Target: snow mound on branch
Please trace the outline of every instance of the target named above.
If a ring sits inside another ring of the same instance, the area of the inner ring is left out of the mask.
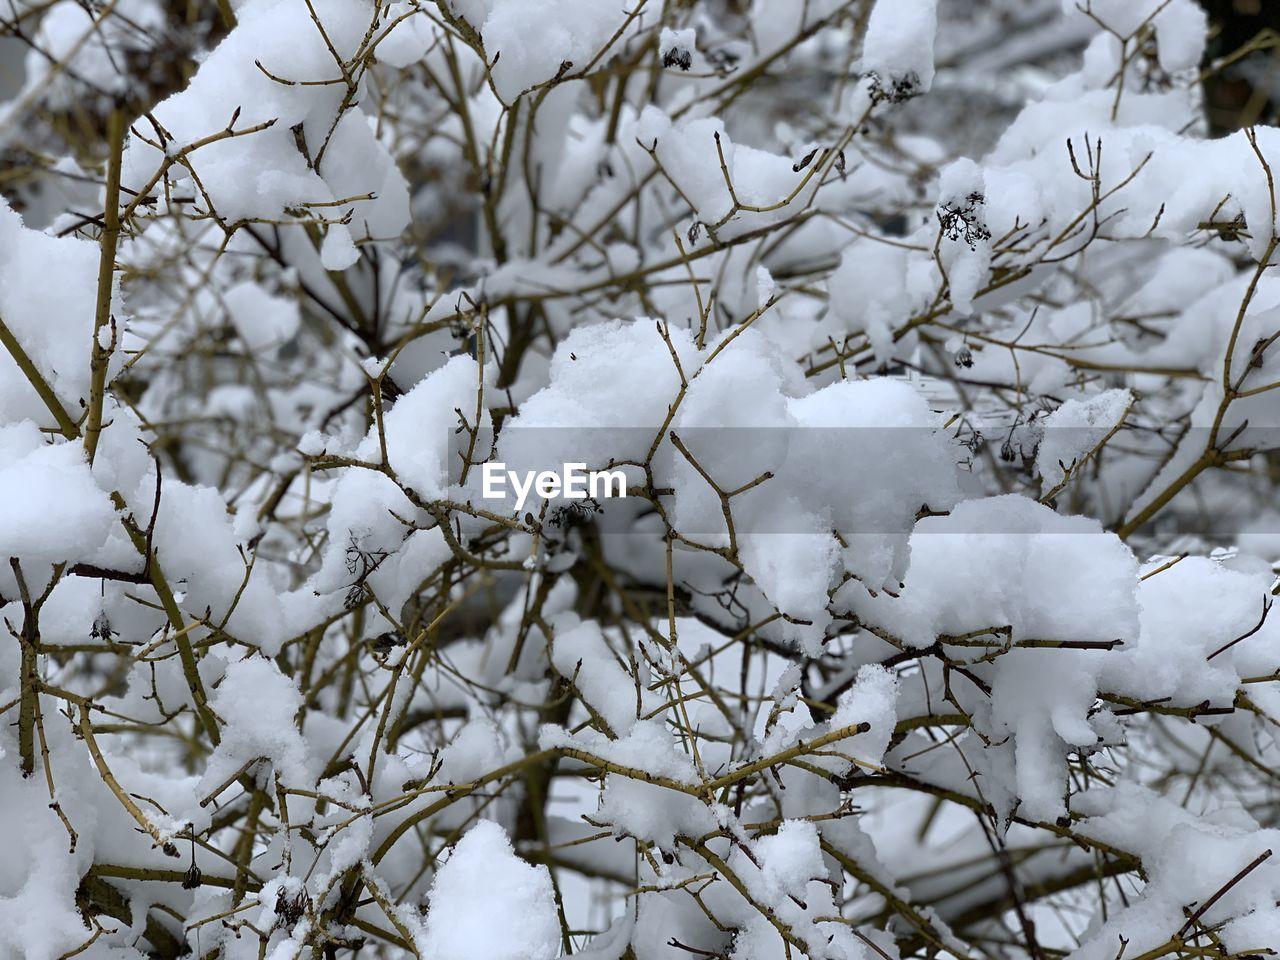
[[[479,821],[458,841],[449,858],[435,875],[428,898],[429,907],[421,947],[422,954],[437,960],[552,960],[559,954],[560,934],[550,875],[544,865],[532,866],[517,857],[503,828],[492,821]]]
[[[539,742],[542,749],[569,748],[582,751],[638,773],[634,776],[618,773],[609,774],[594,820],[611,825],[617,836],[634,836],[651,842],[665,850],[674,849],[676,835],[701,836],[716,829],[716,821],[709,808],[697,797],[670,784],[693,786],[700,782],[693,761],[676,745],[662,720],[637,720],[625,737],[614,741],[592,730],[572,735],[562,728],[547,725],[540,731]],[[649,782],[649,778],[666,780],[668,784]]]
[[[556,671],[564,678],[571,679],[583,698],[605,721],[616,735],[625,736],[637,722],[637,713],[644,715],[661,712],[662,703],[654,694],[632,680],[609,645],[598,624],[593,621],[581,621],[576,614],[566,612],[554,619],[551,659]]]
[[[904,95],[927,92],[931,88],[934,75],[934,45],[937,26],[937,0],[878,0],[869,18],[863,50],[862,64],[864,73],[874,74],[881,89],[887,94],[897,89]]]
[[[399,479],[424,499],[436,499],[444,496],[449,486],[449,443],[459,425],[458,410],[466,417],[467,423],[483,432],[488,431],[491,421],[487,410],[481,410],[479,424],[475,423],[476,399],[482,372],[472,358],[458,355],[433,372],[397,401],[385,415],[383,422],[388,461]],[[376,423],[357,450],[357,456],[368,462],[376,462],[382,453]],[[487,446],[479,440],[476,448],[483,452]]]
[[[310,786],[313,778],[308,775],[308,748],[296,725],[296,715],[302,707],[302,697],[293,681],[282,674],[273,661],[254,656],[229,665],[209,705],[224,723],[220,743],[209,759],[200,787],[201,792],[209,792],[222,785],[248,762],[261,758],[268,760],[282,783],[294,786]]]
[[[612,459],[642,459],[680,386],[680,374],[670,352],[651,321],[615,321],[572,329],[551,358],[548,385],[522,403],[519,414],[507,421],[498,439],[498,458],[514,470],[534,470],[584,460],[591,467],[602,468]],[[699,355],[689,330],[675,327],[669,331],[672,346],[686,376],[698,367]]]
[[[1062,0],[1062,9],[1069,19],[1089,19],[1101,28],[1121,38],[1131,38],[1147,24],[1152,26],[1156,34],[1159,62],[1162,69],[1170,73],[1193,68],[1199,64],[1204,51],[1208,27],[1208,19],[1203,9],[1192,0],[1071,0]]]
[[[417,584],[402,580],[391,557],[412,541],[413,551],[403,575],[410,578],[414,569],[426,572],[445,558],[441,535],[409,530],[399,518],[419,517],[426,525],[427,513],[419,511],[391,477],[375,469],[359,468],[344,470],[334,484],[328,522],[329,543],[321,567],[312,582],[312,589],[325,594],[368,579],[392,596],[406,597]],[[387,462],[401,484],[423,502],[445,498],[451,489],[449,463],[451,441],[457,443],[458,411],[473,425],[481,370],[472,358],[458,355],[429,374],[393,405],[383,417],[381,438],[375,422],[353,452],[356,460],[379,465],[385,438]],[[479,456],[488,451],[489,412],[482,409],[476,448]]]
[[[867,732],[845,740],[836,741],[829,749],[865,764],[879,765],[894,734],[898,717],[897,704],[899,693],[899,682],[896,674],[876,664],[866,664],[859,669],[855,684],[840,696],[836,712],[828,725],[830,730],[838,730],[859,723],[867,723],[871,727]],[[823,758],[824,767],[840,775],[846,774],[854,764],[848,760]]]
[[[989,676],[990,700],[973,703],[975,726],[986,731],[991,764],[1010,764],[1022,815],[1047,821],[1065,814],[1066,757],[1073,750],[1094,747],[1107,732],[1091,718],[1105,661],[1114,651],[1103,644],[1136,642],[1139,633],[1138,564],[1126,545],[1090,518],[1061,516],[1033,500],[1011,495],[963,502],[947,516],[921,519],[911,537],[911,560],[900,596],[859,596],[853,604],[865,621],[878,624],[912,646],[924,647],[949,636],[959,643],[981,635],[989,646],[1013,644],[988,667],[978,662],[974,669]],[[1015,648],[1024,641],[1064,642],[1063,648]],[[961,659],[976,659],[980,652],[956,645]]]
[[[1280,640],[1280,619],[1264,612],[1269,603],[1272,577],[1268,573],[1254,574],[1233,570],[1206,557],[1189,557],[1143,579],[1139,589],[1142,633],[1138,643],[1106,657],[1104,676],[1110,690],[1144,700],[1160,698],[1175,706],[1192,706],[1205,702],[1222,707],[1232,705],[1242,677],[1271,675],[1275,668],[1275,651]],[[1270,698],[1270,685],[1257,684],[1249,695]]]
[[[730,900],[724,905],[740,924],[731,956],[734,960],[796,956],[796,951],[783,941],[777,926],[765,917],[756,904],[765,905],[805,947],[803,955],[818,960],[861,960],[868,955],[850,927],[818,919],[835,915],[837,908],[817,826],[805,820],[785,819],[775,834],[763,836],[753,842],[749,851],[745,844],[736,846],[728,859],[731,869],[741,880],[753,903],[744,897]]]
[[[1080,825],[1080,834],[1130,850],[1141,858],[1148,880],[1137,900],[1095,925],[1083,944],[1069,955],[1069,960],[1113,960],[1120,937],[1134,955],[1157,953],[1175,931],[1192,929],[1187,905],[1194,905],[1197,922],[1214,931],[1227,955],[1246,955],[1280,942],[1280,863],[1273,854],[1280,846],[1280,830],[1261,829],[1244,807],[1223,807],[1196,816],[1165,796],[1132,783],[1122,783],[1113,788],[1093,788],[1077,797],[1077,808],[1087,817]]]
[[[633,5],[622,0],[497,0],[480,30],[486,52],[492,63],[492,77],[499,97],[509,104],[524,90],[554,78],[567,63],[566,71],[580,71],[595,59],[626,24]],[[609,59],[607,53],[595,65],[601,65]],[[621,47],[621,39],[612,46]],[[653,16],[660,15],[660,6]]]
[[[255,645],[270,657],[278,652],[287,631],[281,598],[269,564],[248,566],[247,557],[221,495],[215,488],[194,486],[175,480],[164,482],[152,541],[165,576],[172,584],[183,583],[185,590],[184,604],[188,609],[211,612],[213,624],[224,623],[227,632]],[[149,507],[149,490],[133,498]]]
[[[1043,479],[1043,490],[1048,491],[1063,481],[1067,473],[1077,461],[1091,453],[1119,424],[1134,401],[1133,393],[1126,389],[1112,389],[1085,400],[1068,400],[1042,421],[1043,437],[1037,452],[1036,469]]]
[[[0,320],[73,418],[83,409],[79,402],[88,400],[90,369],[85,357],[93,336],[99,251],[96,244],[70,237],[56,238],[27,228],[5,199],[0,199]],[[53,425],[53,417],[7,349],[0,349],[0,421],[11,422],[29,418],[41,425]],[[123,313],[118,295],[113,295],[112,311],[123,323]]]
[[[1126,544],[1091,518],[1060,515],[1033,500],[1015,495],[964,501],[947,516],[922,518],[910,539],[910,562],[901,596],[869,598],[868,614],[883,614],[882,624],[913,645],[926,646],[942,634],[956,635],[996,627],[1011,626],[1013,639],[1110,641],[1136,639],[1138,634],[1137,563]]]
[[[636,136],[644,147],[652,149],[662,169],[693,206],[698,221],[723,240],[790,218],[815,195],[820,177],[808,176],[812,171],[797,171],[793,159],[733,141],[720,118],[701,118],[674,122],[661,108],[650,105],[645,107],[636,126]],[[689,233],[691,244],[699,241],[699,230]]]
[[[7,756],[0,772],[0,798],[10,827],[0,832],[0,955],[38,960],[53,960],[75,950],[86,938],[80,915],[75,906],[75,893],[94,856],[92,839],[78,845],[77,852],[69,852],[67,833],[49,806],[49,796],[40,776],[22,779],[16,760],[16,739],[6,731],[0,743]],[[62,789],[75,796],[75,788],[69,789],[66,782],[72,777],[64,768]],[[83,832],[91,836],[87,817],[76,822]]]
[[[270,122],[274,125],[250,134],[213,140],[186,155],[199,178],[198,196],[206,193],[217,215],[230,223],[251,218],[280,219],[305,204],[324,204],[317,209],[330,221],[353,215],[349,226],[334,222],[326,228],[324,266],[332,271],[349,267],[359,257],[353,241],[363,236],[394,237],[409,223],[407,183],[359,110],[341,113],[349,92],[334,54],[348,64],[360,48],[376,10],[353,0],[249,0],[237,10],[237,25],[204,61],[186,88],[154,107],[153,115],[169,136],[164,149],[169,154],[227,130],[236,111],[235,131]],[[157,142],[158,131],[143,121],[129,138],[122,171],[123,185],[137,191],[151,181],[166,155],[142,138]],[[191,179],[181,164],[172,166],[170,176]],[[307,156],[300,150],[295,128],[306,145]],[[373,198],[334,203],[369,194]]]
[[[0,428],[0,558],[0,584],[14,583],[7,558],[20,557],[30,590],[37,595],[49,572],[40,566],[89,558],[101,548],[116,523],[116,514],[105,492],[96,484],[80,443],[47,444],[35,424],[27,421]],[[4,592],[12,598],[16,593],[5,586]]]
[[[518,755],[508,748],[504,747],[501,734],[496,725],[485,717],[470,721],[462,727],[440,754],[440,766],[434,779],[435,783],[467,783],[516,759]]]
[[[894,352],[893,331],[926,306],[932,293],[931,267],[916,253],[901,245],[869,237],[858,237],[842,251],[840,264],[828,279],[831,311],[848,333],[866,333],[879,363],[888,363]]]
[[[293,337],[300,325],[300,311],[297,302],[272,295],[251,280],[232,286],[224,295],[229,318],[237,333],[249,349],[255,351],[278,346]]]
[[[815,653],[829,619],[827,592],[847,570],[876,588],[900,576],[906,565],[906,538],[922,506],[944,511],[960,500],[953,452],[938,417],[910,384],[885,378],[837,382],[813,392],[796,364],[755,328],[729,330],[700,350],[687,329],[669,329],[670,346],[649,322],[609,323],[574,331],[559,347],[551,362],[549,385],[528,399],[498,437],[499,456],[511,470],[559,469],[562,463],[582,461],[599,468],[614,460],[642,460],[657,439],[653,464],[654,485],[673,490],[669,509],[673,527],[695,542],[718,549],[737,548],[742,566],[767,599],[792,620],[779,627],[784,637]],[[732,532],[718,491],[731,491]],[[659,432],[677,400],[675,413],[664,434]],[[687,452],[679,452],[672,433]]]
[[[1275,231],[1263,160],[1273,169],[1280,163],[1280,129],[1258,127],[1256,154],[1245,130],[1214,140],[1191,140],[1178,132],[1199,116],[1185,91],[1127,95],[1113,115],[1113,93],[1108,90],[1081,90],[1065,85],[1024,108],[982,162],[985,187],[983,213],[986,227],[995,238],[1005,236],[1019,224],[1044,220],[1044,229],[1054,236],[1093,205],[1093,177],[1098,176],[1103,193],[1096,214],[1108,222],[1107,235],[1114,240],[1156,237],[1180,243],[1205,221],[1229,222],[1240,215],[1250,229],[1245,241],[1254,259],[1261,259]],[[1212,178],[1201,175],[1206,169],[1215,171]],[[1064,144],[1071,141],[1075,160]]]

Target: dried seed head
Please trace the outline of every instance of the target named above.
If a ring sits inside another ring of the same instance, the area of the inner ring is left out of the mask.
[[[664,68],[676,67],[686,72],[692,68],[692,52],[679,46],[675,46],[664,52],[662,61]]]
[[[115,632],[112,628],[110,621],[105,610],[99,612],[92,624],[90,635],[93,640],[109,641]]]

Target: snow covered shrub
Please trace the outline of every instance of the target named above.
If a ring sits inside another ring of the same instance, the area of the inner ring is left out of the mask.
[[[1280,620],[1271,615],[1280,550],[1280,237],[1277,210],[1280,129],[1257,127],[1207,139],[1201,83],[1240,58],[1205,59],[1210,23],[1193,0],[234,0],[215,4],[9,0],[4,55],[16,67],[0,123],[0,619],[0,957],[507,960],[1246,959],[1280,952]],[[576,496],[570,467],[617,485]]]

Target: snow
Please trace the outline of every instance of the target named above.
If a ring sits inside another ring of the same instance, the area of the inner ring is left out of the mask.
[[[982,169],[969,159],[961,159],[949,165],[940,172],[938,216],[943,236],[938,254],[947,279],[954,310],[963,315],[972,314],[974,297],[989,281],[992,237],[985,215],[987,185]]]
[[[859,668],[854,685],[839,698],[836,711],[828,725],[831,730],[838,730],[858,724],[868,724],[869,730],[847,740],[836,741],[832,749],[853,758],[861,764],[878,767],[894,734],[897,719],[898,681],[895,674],[877,665],[869,664]],[[846,761],[838,761],[827,769],[846,774],[853,764]]]
[[[449,486],[449,443],[459,423],[456,410],[460,409],[473,427],[483,432],[488,430],[490,422],[487,410],[482,411],[479,423],[475,417],[476,396],[481,372],[474,361],[467,357],[455,357],[408,392],[384,416],[383,423],[389,463],[399,479],[425,499],[438,499]],[[379,440],[375,426],[357,449],[357,456],[374,463],[380,456]],[[482,440],[477,449],[486,450]]]
[[[1103,392],[1084,401],[1070,399],[1042,420],[1043,437],[1037,452],[1036,469],[1043,479],[1043,490],[1049,491],[1064,481],[1068,475],[1116,429],[1134,402],[1133,394],[1125,389],[1115,389]]]
[[[175,583],[186,582],[185,602],[192,610],[211,613],[214,624],[222,624],[234,636],[243,636],[270,656],[278,652],[286,626],[280,598],[268,569],[249,569],[226,506],[215,488],[194,487],[170,479],[162,485],[162,496],[153,532],[153,546],[165,573]],[[147,495],[154,493],[154,481],[141,483],[141,488],[151,487],[137,498],[147,504]]]
[[[22,828],[0,831],[0,864],[0,946],[7,955],[28,957],[34,960],[53,960],[83,942],[81,921],[74,905],[75,891],[92,858],[90,851],[69,852],[66,835],[48,807],[48,795],[36,780],[22,781],[15,766],[7,765],[0,786],[9,822]],[[13,746],[11,740],[5,744],[6,754]]]
[[[1153,22],[1157,34],[1159,63],[1162,69],[1170,73],[1199,67],[1205,48],[1205,40],[1208,30],[1208,19],[1203,8],[1190,0],[1173,0],[1158,11]]]
[[[478,718],[469,722],[462,727],[441,753],[437,781],[445,783],[467,783],[514,759],[510,751],[504,749],[500,731],[492,721],[482,718]]]
[[[554,621],[551,660],[560,675],[573,681],[585,700],[607,722],[614,735],[626,736],[637,721],[637,710],[645,714],[661,708],[660,702],[640,689],[633,698],[620,696],[632,682],[610,648],[597,624],[582,621],[572,613],[564,613]]]
[[[919,307],[907,288],[908,252],[900,246],[868,238],[855,240],[843,252],[839,266],[829,279],[832,312],[850,333],[866,333],[880,362],[888,362],[892,353],[892,332]]]
[[[1106,674],[1110,689],[1144,700],[1158,695],[1174,703],[1192,705],[1207,701],[1220,705],[1231,704],[1242,677],[1264,675],[1273,669],[1273,656],[1268,650],[1278,626],[1265,621],[1257,634],[1208,660],[1209,656],[1258,625],[1271,582],[1270,575],[1235,571],[1205,557],[1191,557],[1142,581],[1138,595],[1141,606],[1141,637],[1134,648],[1108,660]]]
[[[611,459],[635,459],[643,456],[653,436],[638,428],[650,427],[656,431],[679,384],[679,373],[652,321],[618,322],[575,328],[558,347],[550,362],[548,385],[521,404],[519,415],[510,420],[500,435],[497,458],[514,470],[528,470],[540,465],[584,461],[593,466],[603,466]],[[672,343],[683,367],[690,371],[696,364],[696,351],[689,331],[678,328],[671,331]]]
[[[341,74],[329,44],[344,61],[356,53],[370,24],[370,11],[352,0],[315,0],[314,8],[324,28],[319,31],[304,0],[248,0],[236,12],[237,25],[205,59],[187,87],[156,106],[153,113],[179,149],[226,130],[234,112],[238,115],[233,129],[242,131],[271,121],[273,126],[245,136],[215,140],[189,154],[203,190],[219,215],[230,222],[253,217],[278,219],[305,203],[321,203],[325,218],[339,220],[349,211],[355,216],[350,226],[331,226],[325,239],[324,266],[337,271],[355,263],[351,234],[381,236],[398,234],[409,220],[408,197],[402,176],[359,112],[337,115],[345,84],[302,85],[295,81],[325,81]],[[149,182],[164,157],[135,134],[130,137],[124,168],[124,183],[135,190]],[[312,159],[324,149],[318,170],[310,168],[290,131],[301,124]],[[333,204],[372,192],[374,200]]]
[[[107,494],[96,484],[79,444],[47,444],[32,421],[24,421],[0,428],[0,554],[21,559],[34,591],[46,577],[48,565],[70,561],[92,560],[118,521]],[[6,564],[0,582],[13,584],[13,574]],[[13,587],[3,591],[13,596]]]
[[[1063,12],[1072,18],[1085,18],[1119,38],[1130,39],[1148,25],[1154,29],[1157,38],[1159,62],[1162,69],[1172,72],[1198,67],[1204,51],[1208,20],[1203,8],[1191,0],[1084,0],[1062,0]]]
[[[430,576],[452,557],[452,551],[438,527],[427,530],[416,530],[406,537],[395,555],[384,562],[368,577],[367,583],[387,609],[397,614]]]
[[[232,324],[248,348],[255,351],[278,346],[292,338],[297,331],[300,321],[300,312],[296,302],[270,294],[259,285],[249,280],[231,288],[223,295]]]
[[[468,960],[478,955],[495,960],[551,960],[559,954],[560,934],[550,876],[545,866],[532,866],[517,857],[506,834],[500,825],[483,819],[470,828],[455,845],[447,862],[437,872],[428,897],[428,912],[420,948],[423,954],[441,960]]]
[[[0,258],[7,266],[0,278],[0,318],[67,410],[76,410],[89,391],[89,367],[82,361],[86,343],[91,342],[96,306],[96,286],[99,252],[94,244],[70,237],[56,238],[28,228],[6,200],[0,199]],[[7,422],[28,418],[43,426],[55,422],[43,402],[6,351],[0,352],[0,407]],[[113,299],[113,309],[119,308],[119,299]]]
[[[1153,950],[1168,940],[1168,931],[1181,929],[1186,920],[1186,904],[1202,904],[1205,924],[1224,924],[1223,941],[1232,950],[1250,950],[1268,942],[1278,928],[1276,893],[1280,888],[1280,868],[1269,858],[1234,883],[1230,882],[1261,855],[1274,848],[1280,832],[1260,828],[1244,809],[1219,808],[1198,819],[1164,797],[1130,783],[1085,794],[1085,832],[1107,842],[1124,842],[1142,851],[1144,863],[1150,863],[1149,881],[1140,899],[1100,926],[1084,945],[1070,954],[1071,960],[1103,960],[1121,932],[1137,950]]]
[[[754,900],[765,905],[788,925],[804,946],[807,956],[830,958],[867,956],[850,929],[816,919],[832,916],[833,897],[826,870],[816,825],[802,820],[785,820],[775,833],[759,837],[750,856],[740,847],[730,858],[730,866],[740,875]],[[743,926],[736,937],[731,956],[737,960],[766,956],[785,956],[789,949],[777,929],[759,913],[758,908],[735,903],[728,908],[743,915]]]
[[[566,63],[580,71],[604,52],[601,62],[607,62],[608,54],[621,44],[610,42],[625,25],[635,30],[635,19],[629,16],[631,6],[618,0],[496,0],[481,29],[486,52],[491,59],[498,58],[493,65],[493,78],[498,95],[504,103],[512,103],[521,92],[556,77]],[[528,43],[527,38],[535,33],[539,39],[537,44]]]
[[[884,615],[883,624],[916,646],[930,643],[940,634],[954,635],[1008,625],[1015,640],[1026,638],[1103,641],[1133,639],[1138,634],[1137,564],[1131,552],[1117,537],[1089,518],[1061,516],[1032,500],[1012,495],[962,502],[945,517],[927,517],[917,524],[910,540],[911,558],[900,599],[866,597],[864,610]]]
[[[674,790],[646,778],[615,775],[608,779],[593,819],[611,826],[618,836],[633,836],[653,843],[663,850],[674,849],[676,835],[699,836],[715,829],[715,818],[703,801],[686,791]],[[697,771],[691,759],[680,751],[660,721],[648,719],[636,722],[624,737],[612,741],[592,732],[572,736],[549,726],[541,731],[539,741],[542,748],[566,747],[586,752],[622,766],[642,771],[652,776],[691,786],[697,782]]]
[[[786,219],[789,213],[802,208],[813,192],[813,178],[802,188],[805,174],[795,170],[792,159],[733,141],[721,120],[713,118],[674,120],[658,107],[648,106],[637,122],[636,135],[643,146],[652,150],[666,175],[693,206],[698,223],[708,226],[703,242],[713,234],[724,241],[765,224]],[[693,243],[699,242],[696,234],[690,230]],[[788,203],[784,203],[794,192],[796,196]]]
[[[723,546],[730,542],[719,496],[702,474],[705,470],[724,491],[740,488],[769,472],[774,477],[733,498],[733,517],[744,566],[762,592],[788,615],[811,623],[787,633],[812,647],[826,620],[827,591],[834,583],[840,561],[878,585],[905,568],[905,538],[921,506],[945,509],[959,499],[952,452],[926,402],[908,385],[886,379],[833,384],[809,394],[768,339],[749,329],[718,354],[718,340],[699,351],[684,330],[669,333],[680,368],[654,327],[638,322],[586,328],[571,335],[552,358],[549,386],[529,399],[500,435],[497,456],[512,470],[558,469],[563,462],[585,461],[592,466],[642,458],[657,436],[669,404],[682,392],[671,429],[685,443],[697,464],[677,452],[666,438],[655,461],[655,475],[675,490],[673,521],[700,541]],[[741,436],[751,437],[751,455],[740,456]],[[746,379],[758,387],[746,397],[736,389]],[[856,499],[844,495],[850,482],[861,491]],[[844,549],[831,533],[834,528],[846,537]],[[646,361],[654,375],[639,375]]]
[[[382,444],[385,439],[387,462],[395,477],[370,468],[344,472],[334,486],[327,524],[329,545],[313,583],[316,590],[329,591],[352,585],[352,576],[376,574],[375,587],[386,592],[387,600],[418,585],[410,580],[415,570],[425,573],[444,559],[446,548],[439,533],[416,539],[398,518],[416,512],[406,490],[423,501],[446,497],[458,472],[450,466],[450,457],[467,448],[456,446],[459,409],[473,422],[480,371],[473,359],[459,355],[421,381],[384,414],[380,435],[375,423],[352,451],[357,460],[377,466],[382,462]],[[384,572],[387,557],[412,542],[413,552],[392,561]],[[489,429],[488,411],[484,409],[479,426],[482,431]],[[488,442],[482,438],[477,441],[478,451],[488,451]],[[478,470],[472,473],[478,490]]]
[[[434,42],[438,40],[439,32],[434,22],[428,18],[414,15],[414,10],[409,2],[402,0],[390,5],[387,11],[387,21],[391,26],[389,32],[383,35],[377,46],[377,54],[379,61],[397,68],[405,68],[424,58]]]
[[[877,0],[869,18],[862,53],[863,72],[874,75],[881,89],[888,93],[899,90],[908,95],[929,92],[934,78],[934,44],[937,27],[937,0]]]
[[[673,30],[665,26],[660,35],[658,47],[664,66],[687,71],[692,68],[692,63],[697,52],[696,31],[692,29]]]
[[[272,662],[260,657],[250,657],[229,665],[208,704],[222,721],[220,742],[208,761],[198,789],[203,795],[221,786],[247,763],[261,758],[269,762],[274,774],[282,783],[303,788],[310,786],[315,777],[309,775],[308,748],[296,725],[296,717],[302,706],[301,696],[293,682]]]

